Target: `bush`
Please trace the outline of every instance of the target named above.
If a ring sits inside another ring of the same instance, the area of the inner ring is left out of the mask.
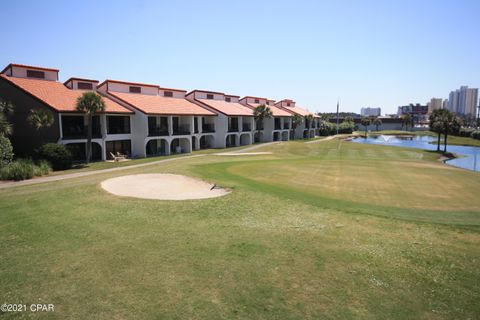
[[[471,135],[472,138],[480,140],[480,130],[476,130],[472,132]]]
[[[21,180],[30,179],[34,176],[35,166],[32,160],[24,160],[20,159],[22,160],[17,160],[7,165],[0,169],[0,178],[3,180],[13,180],[17,181]]]
[[[47,143],[40,148],[39,153],[40,158],[48,161],[51,165],[54,170],[62,170],[71,168],[72,164],[72,155],[65,145],[61,144],[51,143]]]
[[[12,161],[13,157],[13,148],[10,141],[6,136],[0,135],[0,167],[2,167],[8,164]]]
[[[49,162],[44,160],[41,160],[34,168],[34,176],[39,176],[48,175],[51,170],[51,168]]]
[[[46,161],[41,161],[37,166],[33,161],[29,159],[20,159],[10,163],[4,167],[0,168],[0,180],[12,180],[17,181],[29,179],[33,178],[34,176],[38,176],[47,175],[51,169],[49,163]]]
[[[458,133],[459,136],[464,137],[471,137],[471,134],[476,130],[472,128],[461,128]]]

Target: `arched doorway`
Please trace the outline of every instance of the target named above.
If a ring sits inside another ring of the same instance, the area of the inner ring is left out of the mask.
[[[240,137],[240,144],[241,146],[251,144],[251,138],[250,134],[241,134]]]
[[[288,131],[283,131],[282,134],[282,141],[288,141],[289,139],[289,135]]]
[[[237,136],[236,134],[226,135],[226,147],[233,147],[237,146]]]
[[[174,139],[173,139],[170,146],[170,150],[172,154],[184,153],[188,153],[191,152],[191,148],[190,139],[186,138],[176,138]]]
[[[255,143],[262,142],[263,140],[263,133],[262,131],[258,132],[259,131],[255,132],[254,137],[254,141]]]
[[[83,143],[70,143],[65,145],[67,149],[71,152],[72,156],[72,158],[76,161],[86,161],[86,143],[82,142]],[[94,161],[101,161],[102,159],[102,148],[100,144],[96,142],[92,142],[92,155],[91,160]]]
[[[214,148],[214,136],[212,135],[205,135],[200,138],[200,149],[205,149]]]
[[[280,132],[276,131],[278,132],[273,132],[273,141],[280,141]]]
[[[167,155],[168,153],[168,143],[166,139],[155,139],[147,142],[146,147],[146,155],[147,157],[156,156],[160,156]]]

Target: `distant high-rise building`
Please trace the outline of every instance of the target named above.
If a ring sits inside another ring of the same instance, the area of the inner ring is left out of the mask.
[[[398,107],[397,116],[401,116],[406,114],[410,114],[412,117],[415,123],[422,123],[427,121],[428,117],[427,112],[428,114],[428,109],[427,105],[414,104],[410,104],[405,106],[400,106]]]
[[[449,100],[448,99],[444,99],[446,100],[443,100],[442,108],[444,109],[448,109],[448,104]]]
[[[380,116],[381,114],[381,108],[377,108],[363,107],[365,108],[361,108],[361,115],[364,116]]]
[[[443,99],[441,98],[432,98],[428,104],[427,102],[428,110],[428,114],[430,114],[434,111],[432,110],[442,109],[443,105]]]
[[[468,86],[461,86],[460,89],[455,90],[450,92],[448,102],[448,110],[455,113],[459,115],[465,116],[469,115],[472,116],[476,116],[477,112],[478,92],[478,88],[468,88]]]

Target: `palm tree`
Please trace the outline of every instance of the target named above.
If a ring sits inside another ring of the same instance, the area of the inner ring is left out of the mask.
[[[382,124],[382,120],[378,117],[376,117],[373,121],[373,123],[376,127],[376,131],[379,131],[379,126],[383,125]]]
[[[14,107],[12,103],[0,99],[0,135],[4,135],[5,136],[10,135],[13,133],[13,129],[12,124],[10,124],[7,118],[7,116],[13,112]]]
[[[261,124],[263,124],[264,120],[268,118],[272,118],[273,114],[270,108],[263,104],[254,108],[253,113],[253,114],[255,121],[258,137],[259,140],[260,138]]]
[[[310,128],[312,123],[314,119],[314,116],[311,114],[309,114],[304,117],[306,125],[305,126],[306,129],[309,129]]]
[[[405,130],[408,131],[408,126],[412,126],[413,122],[413,119],[411,115],[409,114],[405,114],[401,116],[402,120],[402,129],[404,125],[405,126]]]
[[[87,135],[86,158],[86,162],[89,163],[91,158],[92,141],[92,130],[93,116],[100,112],[104,112],[105,108],[105,103],[102,97],[96,93],[90,91],[85,93],[77,99],[76,106],[76,111],[85,113],[87,117]]]
[[[448,134],[455,132],[461,127],[461,120],[453,113],[445,109],[438,109],[433,111],[429,118],[430,122],[429,123],[430,129],[438,134],[437,151],[440,151],[440,144],[441,134],[445,135],[444,136],[444,148],[443,152],[447,152],[447,144]]]
[[[292,118],[292,126],[293,136],[292,138],[294,141],[295,137],[295,131],[298,126],[302,123],[303,119],[303,117],[298,114],[294,114],[294,116]]]
[[[54,122],[54,117],[52,113],[43,109],[31,109],[27,119],[30,125],[34,126],[36,130],[40,130],[43,128],[47,128],[52,126]],[[40,140],[43,145],[43,137],[44,136],[40,135]]]
[[[367,138],[367,129],[368,127],[371,123],[371,119],[368,117],[363,117],[361,120],[361,124],[364,126],[365,130],[365,138]]]

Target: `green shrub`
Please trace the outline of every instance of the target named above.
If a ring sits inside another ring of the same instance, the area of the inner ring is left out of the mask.
[[[476,130],[472,128],[461,128],[458,133],[459,136],[466,137],[471,137],[471,134]]]
[[[35,166],[33,161],[20,159],[10,163],[0,169],[0,176],[2,180],[13,180],[17,181],[21,180],[30,179],[34,176]]]
[[[480,130],[476,130],[472,132],[471,135],[472,138],[480,140]]]
[[[51,168],[49,162],[45,160],[41,160],[34,168],[34,176],[39,176],[48,175],[51,170]]]
[[[51,143],[47,143],[40,148],[39,153],[40,158],[48,161],[51,165],[54,170],[62,170],[71,168],[72,164],[72,155],[65,145],[61,144]]]
[[[12,180],[17,181],[29,179],[33,178],[35,176],[40,176],[47,175],[51,169],[49,163],[46,161],[40,161],[37,166],[32,160],[28,159],[20,159],[12,162],[1,168],[0,169],[0,180]]]
[[[12,161],[13,157],[13,148],[10,141],[6,136],[0,135],[0,167],[2,167],[8,164]]]

